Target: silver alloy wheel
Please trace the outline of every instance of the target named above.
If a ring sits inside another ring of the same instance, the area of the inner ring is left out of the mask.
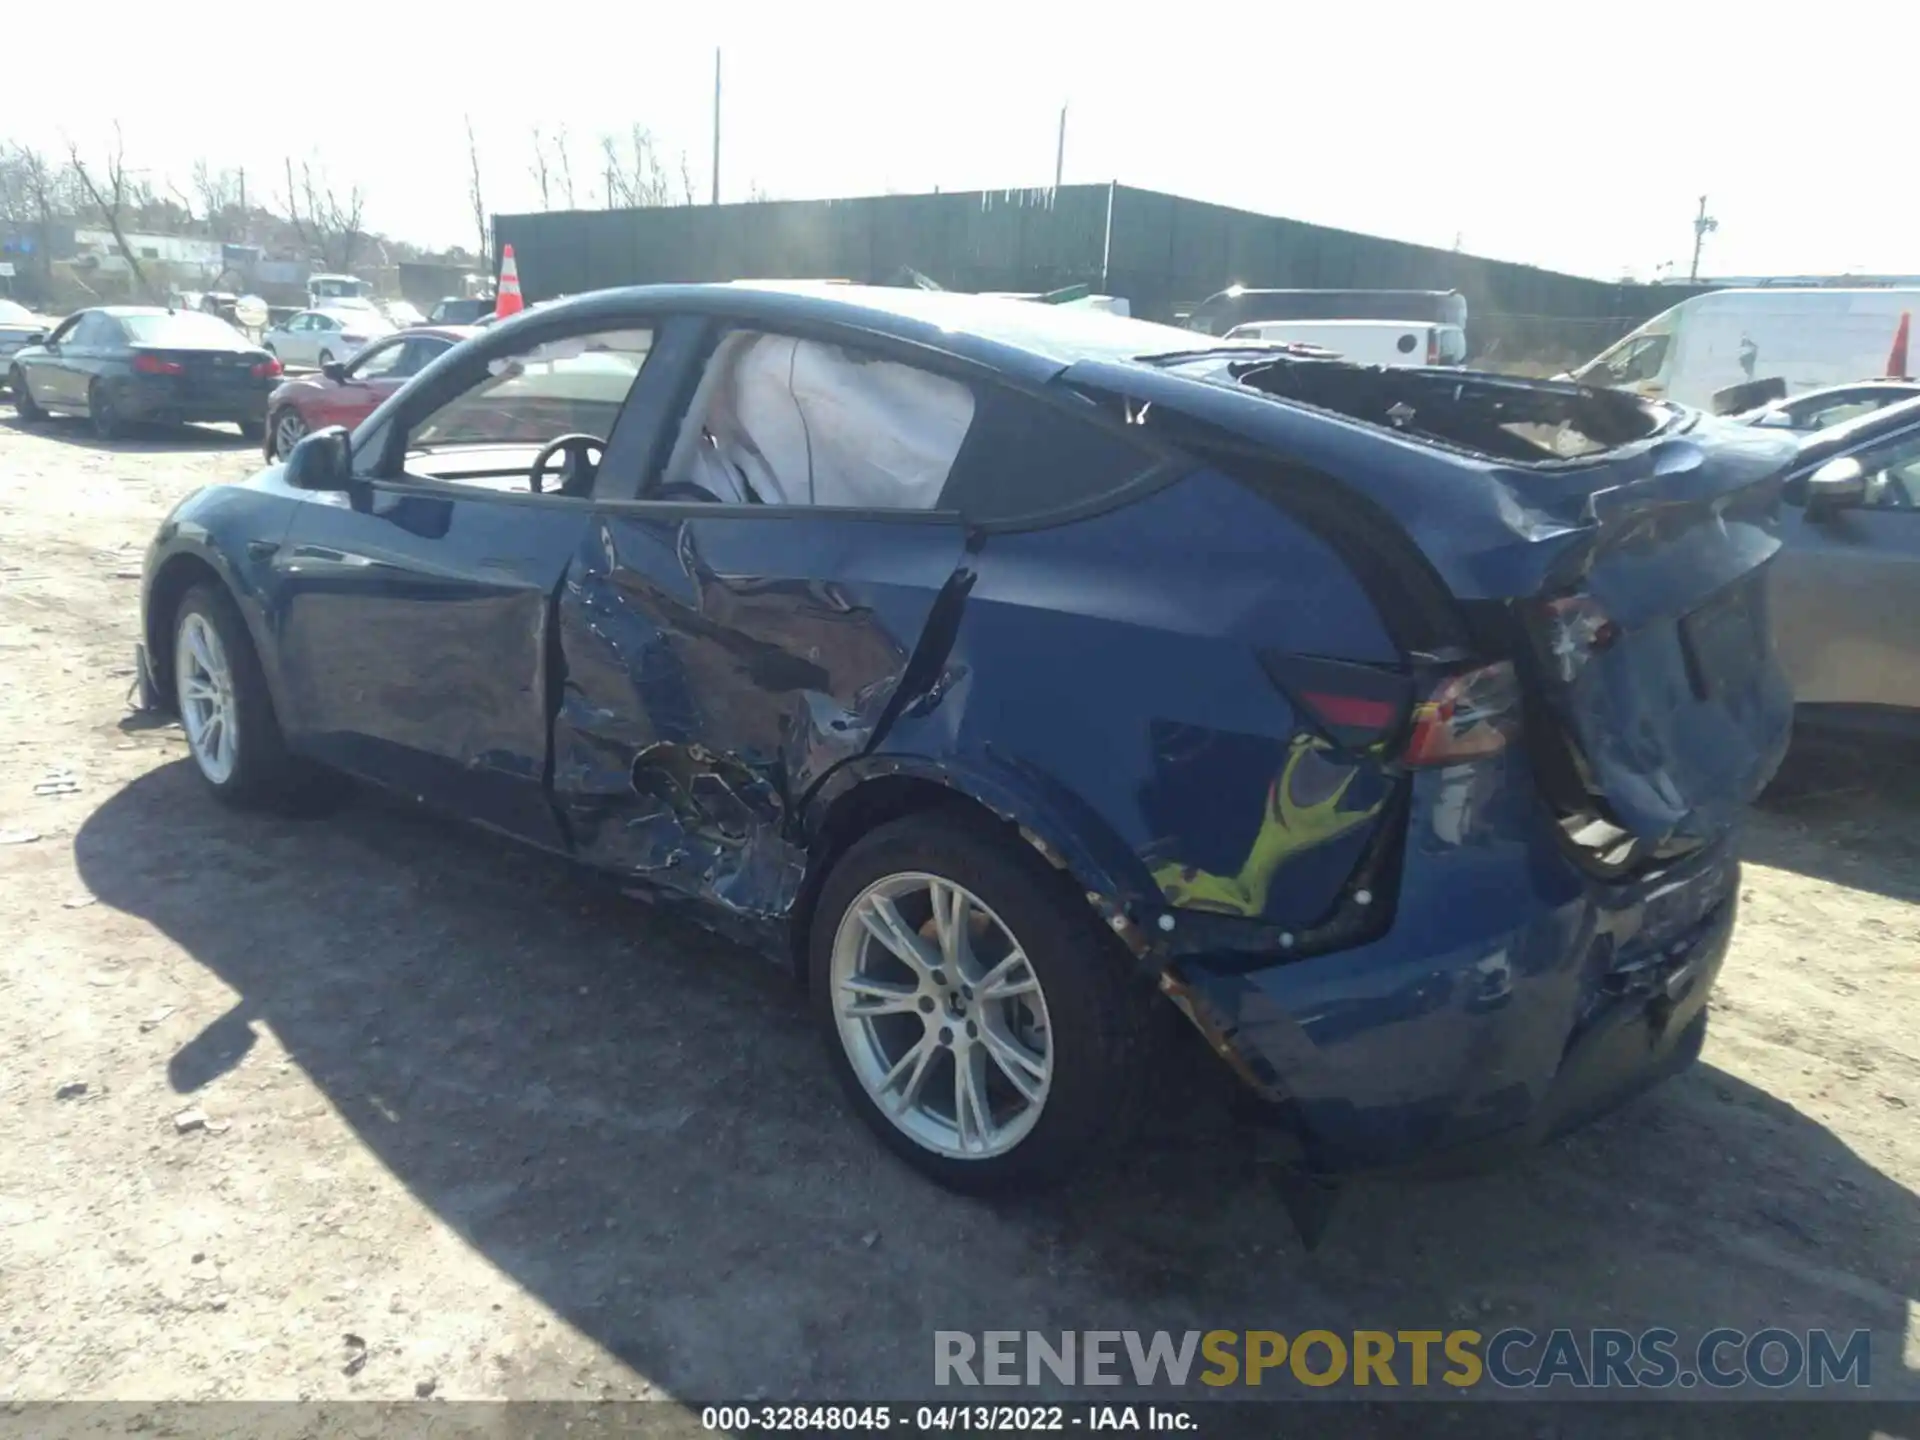
[[[237,761],[239,742],[231,668],[219,636],[212,624],[197,611],[190,611],[182,618],[175,640],[175,680],[180,715],[194,759],[207,779],[218,786],[232,777]]]
[[[880,878],[860,893],[841,918],[832,947],[829,980],[839,1036],[855,1075],[879,1109],[917,1145],[943,1156],[977,1161],[1005,1154],[1027,1137],[1043,1111],[1053,1076],[1053,1039],[1043,991],[1019,941],[993,911],[962,885],[928,873],[904,872]]]
[[[282,460],[287,458],[293,447],[307,434],[307,428],[299,412],[289,409],[280,416],[274,428],[275,457]]]

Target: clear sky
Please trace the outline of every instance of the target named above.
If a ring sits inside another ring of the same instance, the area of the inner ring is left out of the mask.
[[[1920,192],[1902,167],[1916,118],[1920,4],[1791,6],[1608,3],[1246,4],[1000,3],[863,5],[432,3],[169,6],[96,0],[77,9],[26,3],[8,7],[0,88],[0,138],[100,154],[121,120],[129,167],[185,182],[195,159],[247,169],[251,193],[277,192],[288,155],[365,186],[370,227],[427,243],[473,243],[464,117],[472,115],[490,211],[539,208],[530,171],[532,127],[570,132],[579,201],[598,204],[597,136],[641,122],[688,164],[701,199],[709,190],[714,47],[724,48],[722,199],[745,199],[752,184],[779,198],[1045,185],[1052,180],[1059,107],[1069,105],[1065,180],[1125,182],[1279,215],[1608,278],[1687,267],[1699,195],[1720,226],[1707,240],[1704,273],[1920,272]]]

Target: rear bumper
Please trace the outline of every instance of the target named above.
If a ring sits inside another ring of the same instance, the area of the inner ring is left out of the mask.
[[[268,383],[256,390],[237,390],[210,397],[183,393],[170,377],[140,377],[123,381],[116,389],[113,397],[122,414],[131,419],[163,419],[187,422],[263,422],[272,385]]]
[[[1305,1168],[1324,1174],[1475,1168],[1578,1126],[1690,1064],[1703,1044],[1707,999],[1725,955],[1736,913],[1739,871],[1730,836],[1650,879],[1626,885],[1598,882],[1576,869],[1547,837],[1545,816],[1516,827],[1495,812],[1472,826],[1416,803],[1398,909],[1387,936],[1363,946],[1297,961],[1249,967],[1246,957],[1192,957],[1179,965],[1180,1000],[1218,1050],[1276,1107],[1299,1141]],[[1432,801],[1450,782],[1431,774],[1418,782]]]

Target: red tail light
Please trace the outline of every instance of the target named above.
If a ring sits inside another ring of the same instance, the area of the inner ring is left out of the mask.
[[[180,363],[149,354],[142,353],[135,356],[131,368],[138,373],[154,375],[179,375],[185,373],[185,367]]]
[[[1516,673],[1509,662],[1501,662],[1443,678],[1435,684],[1427,699],[1413,706],[1411,730],[1403,756],[1404,764],[1415,767],[1440,766],[1483,758],[1502,752],[1518,729],[1521,696]]]
[[[1438,342],[1438,329],[1430,326],[1427,331],[1426,364],[1430,366],[1436,366],[1440,364],[1440,354]]]
[[[281,376],[283,372],[283,366],[277,358],[270,356],[252,366],[251,374],[256,378],[271,378]]]

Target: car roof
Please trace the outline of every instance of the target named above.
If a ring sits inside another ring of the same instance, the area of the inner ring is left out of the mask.
[[[611,325],[631,320],[635,314],[679,311],[723,315],[749,324],[831,324],[921,345],[1041,384],[1078,360],[1131,360],[1142,356],[1211,348],[1221,342],[1196,332],[1096,311],[954,292],[831,283],[783,281],[644,286],[599,291],[530,306],[521,314],[487,328],[496,338],[531,321],[544,327],[565,319],[604,319]]]

